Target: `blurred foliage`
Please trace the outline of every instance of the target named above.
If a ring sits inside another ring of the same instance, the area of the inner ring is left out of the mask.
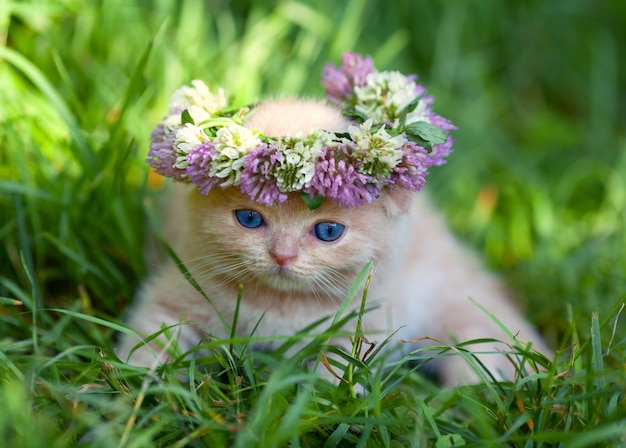
[[[514,2],[495,0],[282,0],[0,0],[0,395],[7,408],[0,416],[0,438],[16,446],[64,446],[98,440],[102,446],[119,445],[108,437],[140,414],[133,436],[136,446],[154,441],[159,430],[162,445],[185,433],[180,446],[214,436],[232,440],[234,427],[249,411],[253,428],[276,430],[276,440],[297,442],[301,427],[311,442],[325,435],[339,443],[354,425],[343,416],[379,412],[381,420],[363,426],[378,442],[390,445],[391,434],[418,440],[415,431],[429,431],[428,441],[446,442],[447,434],[475,443],[485,440],[525,447],[533,437],[585,444],[623,443],[623,374],[626,327],[618,322],[626,291],[626,46],[626,2],[615,0],[529,0]],[[265,373],[247,366],[246,389],[232,370],[228,385],[203,381],[204,393],[228,395],[197,402],[197,391],[185,389],[173,374],[160,389],[144,390],[152,380],[117,362],[134,389],[131,394],[109,377],[113,371],[105,350],[97,354],[93,346],[110,347],[116,318],[131,299],[145,272],[143,249],[154,223],[158,186],[143,163],[150,133],[175,89],[197,77],[227,90],[239,104],[281,94],[322,96],[319,76],[325,62],[337,62],[345,50],[372,55],[378,68],[417,74],[436,99],[435,110],[457,124],[455,152],[446,166],[432,170],[426,189],[457,233],[506,278],[554,347],[575,346],[567,365],[575,373],[493,389],[440,391],[416,378],[398,394],[392,387],[365,402],[348,400],[326,385],[317,397],[296,388],[299,376],[277,361],[276,389],[261,386]],[[293,425],[281,427],[280,412],[264,414],[273,397]],[[427,399],[414,398],[414,390],[426,390]],[[239,400],[243,392],[250,400],[248,409]],[[537,434],[525,429],[533,420]]]
[[[17,249],[18,235],[32,252],[31,274],[49,295],[75,294],[76,284],[86,284],[98,302],[108,301],[113,311],[130,297],[144,268],[140,255],[144,236],[145,166],[140,163],[148,145],[148,136],[175,88],[195,77],[226,88],[237,102],[252,102],[267,95],[300,94],[320,96],[319,75],[324,62],[337,60],[345,49],[374,55],[377,67],[416,73],[437,99],[434,107],[458,126],[456,151],[449,164],[430,175],[428,190],[449,216],[452,226],[483,253],[493,268],[504,268],[514,288],[521,291],[538,321],[547,320],[568,301],[586,312],[602,305],[603,295],[624,293],[624,255],[615,248],[623,245],[624,159],[625,74],[626,8],[620,1],[532,1],[508,3],[491,0],[459,2],[399,0],[392,2],[355,0],[339,3],[332,1],[95,1],[62,0],[4,2],[0,10],[1,38],[6,44],[0,75],[2,210],[7,217],[1,225],[3,275],[29,284],[21,272],[28,257]],[[22,216],[14,211],[25,200]],[[551,282],[536,281],[548,275]]]

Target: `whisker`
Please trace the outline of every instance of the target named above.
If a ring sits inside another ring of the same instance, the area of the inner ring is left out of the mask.
[[[238,253],[232,250],[217,250],[213,248],[210,252],[197,256],[180,260],[201,285],[209,285],[216,288],[244,283],[249,287],[254,285],[254,294],[258,294],[263,282],[267,286],[275,288],[292,295],[309,295],[319,306],[321,310],[328,307],[328,303],[337,308],[349,289],[352,279],[340,270],[332,267],[325,267],[323,272],[311,275],[311,272],[296,274],[294,278],[284,278],[274,277],[267,269],[265,260],[250,258],[249,255]]]

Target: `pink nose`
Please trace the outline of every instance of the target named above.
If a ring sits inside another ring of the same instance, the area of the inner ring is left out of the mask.
[[[296,259],[297,255],[292,253],[285,253],[281,252],[271,251],[270,254],[279,266],[284,266],[288,264],[292,261]]]

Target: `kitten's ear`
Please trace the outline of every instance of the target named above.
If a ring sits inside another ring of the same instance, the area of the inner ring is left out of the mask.
[[[389,216],[392,217],[402,214],[408,213],[410,209],[414,193],[408,189],[402,188],[398,188],[393,190],[388,189],[384,192],[385,196],[384,205],[386,211]]]

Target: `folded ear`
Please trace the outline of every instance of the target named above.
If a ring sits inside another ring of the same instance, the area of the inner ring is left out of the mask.
[[[385,209],[388,215],[392,217],[409,212],[414,195],[414,192],[404,188],[397,188],[393,190],[387,188],[380,194],[385,196],[383,201]]]

